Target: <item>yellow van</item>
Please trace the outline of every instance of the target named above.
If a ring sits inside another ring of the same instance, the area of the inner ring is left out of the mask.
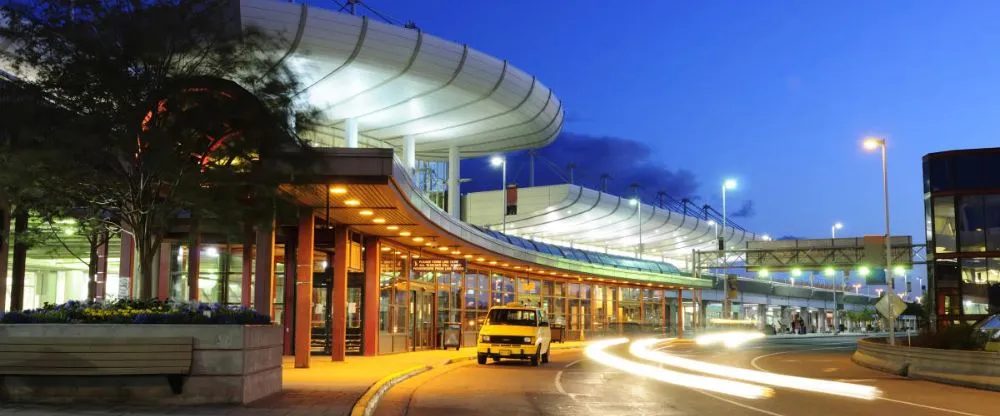
[[[514,302],[503,306],[497,306],[490,308],[485,322],[479,333],[477,345],[477,358],[479,364],[486,364],[487,358],[491,358],[495,363],[505,358],[512,359],[530,360],[532,366],[548,362],[551,339],[551,332],[545,314],[539,309]]]

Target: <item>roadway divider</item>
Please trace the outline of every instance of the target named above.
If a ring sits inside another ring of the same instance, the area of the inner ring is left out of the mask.
[[[902,346],[890,346],[881,339],[870,338],[859,340],[852,359],[856,364],[876,370],[906,377],[988,390],[1000,391],[1000,353],[980,351],[950,350]]]
[[[471,350],[469,354],[457,355],[442,362],[437,365],[419,365],[386,376],[373,383],[352,407],[351,416],[370,416],[374,414],[380,400],[392,387],[408,379],[434,369],[472,360],[477,358],[475,350]],[[577,342],[570,344],[550,345],[550,351],[577,349],[587,346],[588,342]]]

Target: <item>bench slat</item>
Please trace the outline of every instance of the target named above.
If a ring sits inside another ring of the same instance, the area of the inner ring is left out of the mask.
[[[193,338],[189,337],[173,337],[161,338],[157,337],[143,338],[88,338],[66,337],[9,337],[0,339],[0,345],[22,345],[26,344],[41,345],[148,345],[193,345]]]
[[[62,360],[30,361],[18,361],[12,360],[0,362],[0,372],[2,372],[7,368],[41,368],[39,369],[63,368],[146,368],[166,366],[171,367],[178,366],[176,367],[185,366],[190,367],[191,363],[191,359],[169,359],[152,361],[144,360],[119,360],[111,359],[90,361],[76,360]]]
[[[179,344],[155,345],[73,345],[31,344],[14,344],[16,345],[5,344],[0,340],[0,354],[9,353],[56,352],[67,353],[92,352],[125,353],[136,352],[189,352],[193,350],[191,344],[183,345]]]
[[[89,368],[55,368],[49,369],[25,367],[0,368],[0,374],[7,375],[63,375],[70,376],[74,375],[87,376],[110,375],[155,375],[178,374],[187,374],[191,371],[189,367],[179,366],[163,366],[159,367],[147,367],[143,368],[121,367]]]
[[[191,360],[192,352],[137,352],[123,353],[96,351],[90,352],[63,353],[47,352],[22,352],[18,353],[6,352],[0,352],[0,365],[15,362],[56,361],[140,361],[152,362],[164,360]]]

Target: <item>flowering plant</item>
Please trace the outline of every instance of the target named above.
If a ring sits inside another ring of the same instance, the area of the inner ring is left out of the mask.
[[[78,323],[153,324],[210,324],[237,325],[263,325],[270,324],[270,318],[244,306],[238,305],[234,306],[208,303],[149,300],[120,299],[106,302],[85,301],[71,301],[61,304],[45,304],[38,309],[0,314],[0,323],[15,324],[54,323]]]

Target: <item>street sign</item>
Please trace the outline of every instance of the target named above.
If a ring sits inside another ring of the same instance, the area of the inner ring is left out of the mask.
[[[894,319],[901,315],[906,310],[906,303],[900,299],[900,297],[893,293],[888,293],[879,300],[876,305],[876,310],[884,316],[890,319]],[[892,315],[889,314],[889,309],[890,301],[892,306]]]
[[[466,261],[463,259],[431,259],[422,258],[418,259],[413,259],[411,265],[412,272],[464,272],[466,269]]]

